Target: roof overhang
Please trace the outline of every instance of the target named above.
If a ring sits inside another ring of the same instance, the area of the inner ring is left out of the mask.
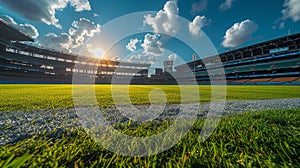
[[[29,41],[33,42],[35,40],[24,33],[14,28],[5,21],[2,19],[0,19],[0,38],[1,40],[10,41]]]

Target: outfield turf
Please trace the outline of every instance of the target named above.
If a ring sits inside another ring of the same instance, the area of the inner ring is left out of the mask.
[[[205,119],[197,119],[193,127],[181,141],[169,150],[156,155],[144,157],[127,157],[112,153],[97,144],[82,130],[59,130],[59,138],[55,140],[50,137],[57,136],[57,132],[48,132],[43,135],[38,135],[15,144],[0,146],[0,167],[95,167],[253,167],[300,167],[300,109],[282,109],[273,109],[256,112],[252,112],[222,117],[217,127],[211,136],[205,142],[200,142],[198,138]],[[72,92],[72,85],[0,85],[0,111],[11,112],[18,110],[27,111],[38,109],[50,109],[69,108],[73,107]],[[300,86],[227,86],[227,100],[253,100],[300,97]],[[151,90],[158,87],[165,91],[169,103],[180,103],[180,93],[177,86],[149,86],[135,85],[130,87],[130,98],[134,104],[149,104],[148,96]],[[155,134],[160,130],[165,130],[173,121],[165,121],[156,125],[146,123],[136,126],[131,126],[125,123],[119,124],[116,128],[123,133],[139,137],[147,135]],[[111,85],[96,85],[95,87],[98,104],[102,106],[112,105],[111,90]],[[211,86],[199,86],[200,101],[191,97],[190,102],[197,101],[206,102],[210,101]],[[116,88],[122,91],[128,86],[120,85]]]
[[[31,138],[13,145],[0,146],[0,167],[17,167],[21,165],[25,167],[31,166],[36,167],[133,167],[253,167],[300,167],[300,109],[289,109],[287,110],[268,110],[260,112],[254,112],[222,117],[221,121],[212,135],[204,143],[198,140],[200,131],[205,119],[198,119],[194,126],[182,140],[169,150],[156,155],[144,157],[127,157],[112,153],[99,146],[87,136],[85,132],[78,130],[66,135],[57,141],[51,140],[48,135],[40,137]],[[122,131],[128,134],[141,135],[161,129],[167,128],[169,123],[164,121],[161,125],[153,126],[148,124],[140,125],[138,130],[131,128],[127,125],[120,125]]]
[[[4,111],[6,112],[19,110],[26,111],[40,109],[50,109],[69,108],[73,107],[72,90],[72,85],[0,85],[0,111]],[[227,100],[258,100],[265,99],[288,98],[300,97],[300,86],[227,86]],[[159,88],[165,91],[168,99],[168,103],[181,103],[180,94],[181,94],[178,86],[163,86],[153,85],[149,86],[137,85],[132,85],[130,88],[130,98],[133,104],[148,104],[149,102],[148,96],[151,90],[155,88]],[[111,95],[111,85],[95,85],[96,97],[100,106],[105,106],[112,105],[113,101]],[[189,100],[184,100],[187,102],[194,102],[196,101],[207,102],[211,100],[211,86],[199,86],[200,100],[198,100],[191,96]],[[122,91],[129,86],[119,85],[115,88]],[[194,87],[188,91],[193,92]],[[119,94],[120,97],[125,95]],[[186,88],[190,86],[182,86]]]

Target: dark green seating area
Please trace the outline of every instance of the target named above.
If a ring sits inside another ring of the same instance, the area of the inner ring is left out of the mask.
[[[236,71],[236,67],[229,67],[231,68],[226,68],[225,70],[226,74],[235,73]]]
[[[226,74],[232,74],[237,73],[250,72],[272,70],[288,68],[296,67],[300,67],[300,58],[296,58],[292,59],[279,61],[276,61],[261,63],[245,65],[240,66],[236,67],[228,67],[224,69]],[[210,74],[221,74],[222,72],[220,68],[218,69],[213,69],[209,70]],[[206,71],[195,72],[195,75],[198,76],[208,76],[208,72],[205,70]]]
[[[254,69],[253,65],[243,65],[245,66],[241,66],[237,67],[237,72],[248,72],[253,70]]]
[[[206,71],[202,71],[198,72],[195,72],[195,76],[208,76],[208,72]]]
[[[255,65],[255,69],[253,70],[257,71],[266,70],[271,70],[273,65],[274,65],[274,62],[269,62],[271,63],[265,63],[257,64]]]
[[[291,59],[293,60],[289,60],[276,63],[274,67],[276,69],[280,69],[294,67],[300,66],[300,59]]]

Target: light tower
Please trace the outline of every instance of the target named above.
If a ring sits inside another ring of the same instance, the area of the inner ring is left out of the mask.
[[[165,60],[164,63],[164,72],[167,72],[172,73],[173,71],[173,60]]]

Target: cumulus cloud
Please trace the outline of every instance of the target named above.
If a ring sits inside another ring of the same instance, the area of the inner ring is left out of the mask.
[[[152,54],[153,55],[158,56],[162,55],[164,51],[162,47],[162,44],[159,39],[161,37],[157,34],[152,35],[148,33],[148,34],[145,35],[144,41],[142,45],[141,45],[144,49],[144,53],[148,54]]]
[[[196,36],[200,36],[201,34],[201,28],[205,26],[207,22],[207,20],[205,16],[196,16],[193,21],[189,24],[189,30],[192,35]]]
[[[58,49],[71,51],[69,50],[79,47],[83,44],[86,39],[86,38],[94,36],[96,33],[100,32],[100,25],[93,22],[89,20],[81,17],[79,21],[74,21],[71,28],[70,28],[68,33],[62,33],[58,35],[53,33],[50,33],[46,35],[39,40],[39,44],[43,46],[49,46],[47,47]]]
[[[175,54],[170,54],[167,58],[167,60],[176,60],[178,56]]]
[[[85,18],[80,18],[80,20],[78,21],[73,21],[72,26],[74,26],[69,29],[69,33],[73,41],[72,43],[73,47],[74,48],[75,48],[82,45],[86,37],[90,37],[94,36],[95,33],[99,33],[100,31],[100,25],[93,22]]]
[[[198,2],[196,2],[192,4],[191,14],[193,14],[193,15],[205,10],[206,10],[208,3],[208,1],[206,0],[201,0]]]
[[[74,7],[76,12],[82,12],[80,11],[89,10],[87,11],[91,10],[91,6],[90,5],[89,0],[69,0],[69,3],[72,4],[70,5]],[[68,0],[64,0],[67,1],[68,3]]]
[[[140,42],[140,39],[139,41],[136,37],[135,39],[131,39],[129,43],[126,45],[126,49],[133,52],[134,51],[137,49],[136,44]]]
[[[147,54],[143,55],[139,54],[137,55],[133,55],[126,61],[132,62],[143,63],[147,63],[156,64],[158,62],[158,58],[150,54]]]
[[[0,18],[4,20],[14,27],[27,35],[34,39],[38,37],[39,35],[39,33],[37,29],[32,25],[27,23],[21,24],[20,24],[16,22],[15,22],[13,18],[7,15],[5,15]]]
[[[232,6],[232,2],[233,4],[234,0],[225,0],[225,2],[220,5],[220,9],[225,10],[230,9]]]
[[[153,28],[154,32],[159,33],[159,32],[164,33],[176,34],[179,28],[178,19],[179,9],[176,1],[167,1],[165,4],[163,9],[158,12],[157,12],[156,16],[152,17],[153,16],[149,15],[144,16],[145,20],[144,19],[144,24],[151,26]]]
[[[10,0],[0,0],[4,4],[12,10],[18,13],[23,16],[23,17],[32,21],[41,21],[49,25],[53,25],[57,27],[57,28],[61,28],[59,21],[56,17],[56,11],[58,11],[62,10],[68,6],[69,5],[73,7],[76,12],[78,12],[86,10],[91,10],[91,8],[90,4],[88,0],[25,0],[16,1]]]
[[[67,51],[69,52],[72,47],[72,40],[70,35],[66,33],[62,33],[58,35],[54,33],[48,33],[39,40],[39,45],[41,45],[41,46],[53,49],[64,50],[62,51]]]
[[[254,33],[258,28],[258,25],[254,22],[249,20],[245,20],[239,23],[235,23],[231,28],[227,30],[225,36],[224,35],[224,40],[222,44],[225,47],[236,47],[250,40],[253,32]]]
[[[283,14],[283,19],[287,19],[289,18],[293,20],[295,22],[299,21],[300,19],[300,1],[298,0],[285,0],[285,1],[283,5],[284,9],[280,12]]]

